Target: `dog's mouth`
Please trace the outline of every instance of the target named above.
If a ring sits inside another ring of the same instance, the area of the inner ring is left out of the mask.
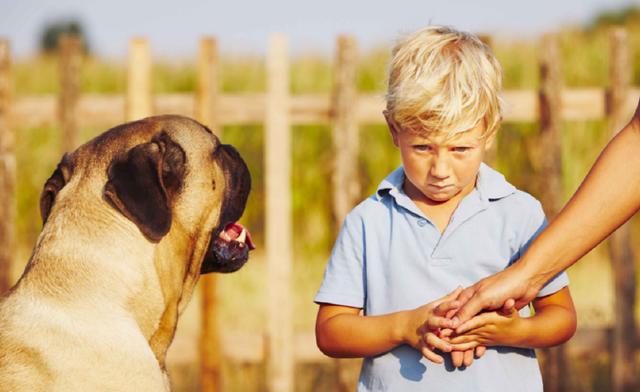
[[[221,231],[216,240],[220,242],[222,247],[232,248],[236,247],[240,249],[251,250],[255,249],[255,245],[252,241],[249,231],[239,223],[235,222],[229,224]]]
[[[219,235],[213,239],[212,243],[209,248],[214,263],[207,263],[202,265],[201,273],[218,272],[226,273],[235,271],[239,269],[248,261],[249,251],[255,249],[255,245],[252,241],[249,231],[239,223],[233,222],[226,225],[224,229],[220,231]]]

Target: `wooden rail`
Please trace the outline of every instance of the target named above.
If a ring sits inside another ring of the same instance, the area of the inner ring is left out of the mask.
[[[116,94],[83,94],[78,101],[78,123],[80,127],[110,126],[125,121],[125,96]],[[266,94],[262,93],[227,94],[223,93],[218,96],[218,117],[220,125],[259,124],[265,121]],[[600,120],[605,118],[606,90],[602,88],[583,88],[581,89],[563,89],[561,97],[563,104],[560,115],[564,121],[577,121]],[[21,127],[53,126],[59,123],[55,115],[57,97],[53,95],[16,96],[13,108],[16,124]],[[289,108],[291,125],[310,124],[330,124],[331,94],[301,94],[291,96]],[[534,122],[540,120],[538,97],[538,90],[506,90],[503,94],[506,108],[504,120],[508,122]],[[155,110],[151,113],[172,113],[195,117],[195,94],[190,93],[156,94],[153,100]],[[381,124],[384,120],[381,113],[384,108],[383,94],[359,94],[352,106],[358,124]],[[632,114],[640,92],[640,88],[631,88],[623,106],[623,111],[628,117]]]

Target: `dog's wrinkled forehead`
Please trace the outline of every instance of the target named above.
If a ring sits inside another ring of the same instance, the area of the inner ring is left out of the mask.
[[[214,151],[220,143],[217,137],[208,129],[190,118],[174,115],[166,115],[147,118],[133,122],[127,123],[111,129],[95,138],[79,148],[74,154],[78,159],[86,156],[98,159],[107,159],[127,151],[137,145],[148,142],[164,133],[170,137],[173,141],[182,146],[186,153],[190,155],[195,152]]]

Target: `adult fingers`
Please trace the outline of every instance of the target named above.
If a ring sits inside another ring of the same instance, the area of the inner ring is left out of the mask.
[[[475,348],[475,352],[476,358],[480,358],[485,354],[486,350],[486,346],[484,346],[480,345]]]
[[[457,288],[446,295],[437,300],[436,300],[432,303],[437,306],[443,303],[448,302],[453,302],[451,301],[459,302],[455,300],[463,290],[462,286],[458,286]]]
[[[428,318],[428,319],[425,323],[427,330],[434,330],[440,328],[453,328],[454,326],[453,322],[452,320],[445,317],[436,316],[432,316]]]
[[[448,311],[445,316],[447,318],[452,319],[455,314],[456,314],[458,307],[454,308],[453,308]]]
[[[510,315],[515,307],[515,301],[513,298],[509,298],[504,304],[501,310],[502,313],[506,315]]]
[[[450,318],[449,314],[453,315],[460,306],[460,302],[453,300],[445,301],[439,303],[434,309],[434,314]]]
[[[467,321],[459,325],[456,329],[456,334],[463,334],[469,331],[480,327],[487,323],[489,317],[491,317],[491,313],[483,313],[478,315]]]
[[[452,353],[457,352],[464,352],[468,350],[471,350],[478,346],[479,343],[476,341],[470,341],[466,342],[456,343],[451,343],[452,351]]]
[[[463,323],[470,319],[481,311],[485,306],[485,301],[482,297],[482,295],[477,293],[476,285],[464,289],[461,293],[457,298],[460,303],[460,309],[456,313],[456,317]]]

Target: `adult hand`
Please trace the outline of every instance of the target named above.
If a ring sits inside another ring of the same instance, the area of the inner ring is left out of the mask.
[[[512,266],[496,274],[483,279],[462,291],[456,300],[462,304],[456,315],[460,323],[456,328],[456,332],[460,332],[466,329],[466,322],[483,310],[501,310],[507,314],[514,307],[518,309],[529,303],[536,295],[540,288],[531,283],[531,277],[517,263]]]

